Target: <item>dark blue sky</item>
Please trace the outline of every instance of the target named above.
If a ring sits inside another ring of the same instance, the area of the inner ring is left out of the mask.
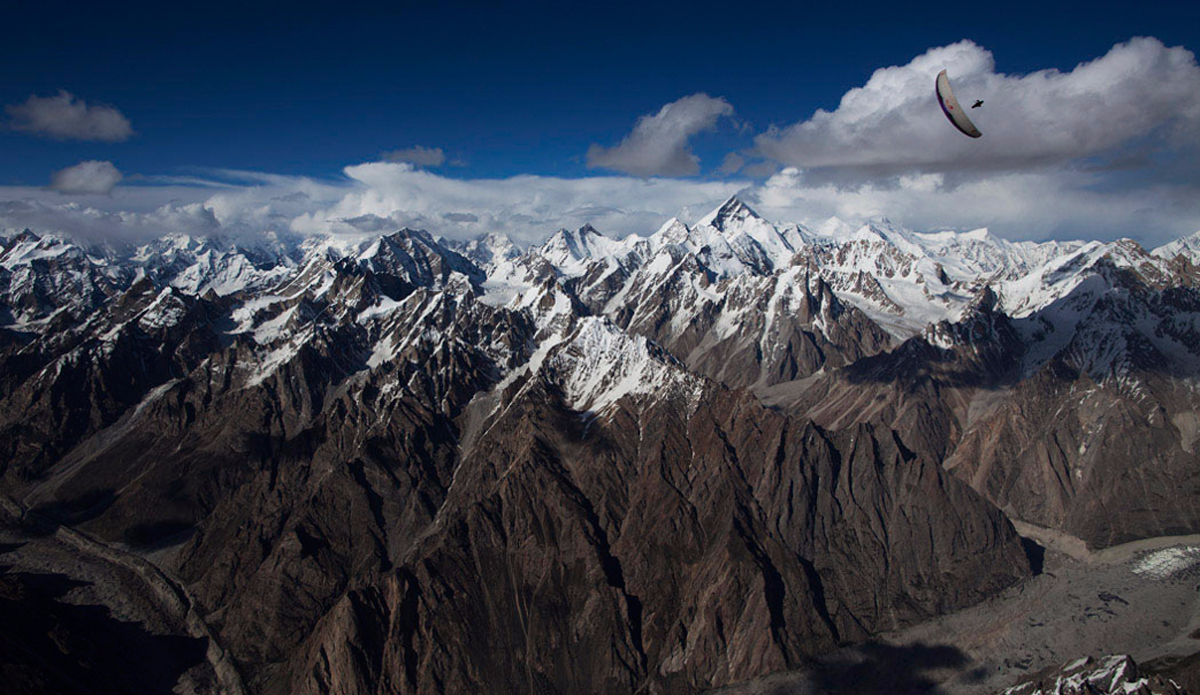
[[[129,174],[176,174],[216,167],[335,177],[343,166],[376,158],[385,151],[415,146],[440,147],[455,164],[441,167],[441,173],[462,179],[533,173],[573,177],[587,174],[585,155],[590,144],[615,145],[639,117],[687,94],[702,92],[729,100],[746,130],[724,119],[716,132],[700,135],[691,143],[702,160],[702,177],[714,175],[724,153],[743,146],[770,124],[786,125],[807,118],[818,108],[834,108],[847,89],[863,84],[877,67],[904,64],[929,48],[969,38],[995,54],[998,72],[1021,73],[1053,67],[1065,70],[1102,55],[1116,43],[1138,35],[1155,36],[1168,45],[1200,49],[1200,16],[1195,3],[1092,3],[1084,10],[1056,8],[1053,3],[872,3],[866,2],[768,3],[746,2],[644,3],[396,3],[386,9],[349,3],[258,3],[253,8],[224,4],[22,2],[5,10],[7,31],[0,45],[0,105],[67,90],[84,101],[113,105],[129,118],[137,134],[123,143],[94,143],[46,139],[13,132],[0,133],[0,185],[47,183],[51,172],[87,159],[109,160]]]

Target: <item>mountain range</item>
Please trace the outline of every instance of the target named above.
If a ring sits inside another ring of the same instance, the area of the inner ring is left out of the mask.
[[[24,229],[0,239],[0,489],[13,513],[134,556],[171,582],[204,637],[221,690],[252,693],[695,692],[805,665],[828,650],[978,603],[1037,572],[1013,522],[1070,534],[1096,549],[1149,537],[1200,533],[1200,233],[1149,251],[1134,242],[1009,242],[985,231],[916,233],[883,220],[833,233],[768,222],[734,197],[691,226],[673,218],[652,234],[613,239],[586,225],[525,249],[498,235],[456,242],[415,230],[357,237],[268,234],[249,240],[169,235],[143,243],[86,244]]]

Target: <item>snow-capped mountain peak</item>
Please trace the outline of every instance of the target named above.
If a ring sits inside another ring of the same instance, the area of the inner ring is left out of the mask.
[[[1194,265],[1200,265],[1200,230],[1190,235],[1165,244],[1154,249],[1151,254],[1157,257],[1170,260],[1182,255]]]
[[[586,225],[577,230],[561,229],[542,246],[543,254],[552,261],[561,259],[565,262],[569,259],[577,261],[601,255],[604,245],[603,241],[604,237],[590,225]]]
[[[672,217],[665,223],[653,234],[649,238],[656,248],[666,244],[678,244],[682,243],[686,240],[689,233],[689,228],[681,221],[677,217]]]
[[[697,222],[697,226],[705,225],[714,227],[722,231],[727,231],[730,227],[750,221],[766,221],[736,196],[732,196],[721,205],[703,217]]]
[[[541,246],[531,251],[556,267],[560,273],[566,276],[578,276],[586,273],[594,261],[600,261],[617,263],[634,251],[640,242],[644,244],[644,239],[632,236],[622,240],[617,240],[602,234],[590,225],[585,225],[577,230],[562,229]]]
[[[12,238],[0,250],[0,265],[11,267],[28,264],[34,261],[71,258],[81,258],[86,255],[83,249],[67,240],[51,235],[40,236],[28,230],[26,230]]]
[[[445,243],[482,268],[486,271],[505,261],[511,260],[521,255],[521,249],[506,236],[494,233],[490,233],[465,242],[447,242]]]

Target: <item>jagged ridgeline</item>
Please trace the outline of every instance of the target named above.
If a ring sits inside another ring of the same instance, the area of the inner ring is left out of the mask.
[[[769,223],[734,198],[692,226],[674,219],[649,236],[612,239],[587,226],[523,251],[498,236],[456,243],[411,230],[363,238],[270,235],[254,241],[168,236],[134,248],[94,248],[27,231],[5,237],[0,255],[0,480],[8,508],[50,527],[73,529],[162,573],[205,635],[221,688],[258,693],[692,692],[796,667],[834,647],[981,601],[1030,575],[1029,561],[1008,517],[1067,532],[1099,547],[1142,537],[1200,531],[1200,292],[1200,236],[1147,252],[1133,242],[1010,242],[979,232],[917,234],[883,222],[829,234]]]

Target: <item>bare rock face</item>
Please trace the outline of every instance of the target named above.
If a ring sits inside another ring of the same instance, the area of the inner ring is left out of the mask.
[[[889,352],[866,357],[820,378],[792,407],[823,425],[837,430],[858,422],[884,423],[898,433],[905,445],[936,460],[945,460],[953,451],[970,416],[971,404],[979,391],[994,392],[1017,378],[1024,347],[1010,319],[996,309],[994,295],[987,289],[978,296],[959,323],[941,322]]]
[[[1000,406],[988,421],[971,427],[947,464],[972,485],[1022,518],[1043,526],[1063,528],[1098,548],[1151,536],[1189,534],[1200,528],[1200,509],[1191,503],[1200,492],[1200,473],[1195,469],[1196,457],[1181,446],[1181,435],[1173,421],[1181,418],[1162,407],[1146,409],[1137,398],[1100,384],[1060,363],[1014,389],[1010,402]],[[1146,392],[1168,395],[1161,403],[1171,403],[1179,386],[1150,373],[1140,380]],[[1184,416],[1195,409],[1193,397],[1182,402]],[[1129,485],[1131,475],[1137,475],[1138,486]]]
[[[368,671],[400,692],[476,691],[489,688],[518,692],[625,692],[649,686],[651,692],[691,692],[798,665],[833,645],[976,601],[1027,574],[1029,566],[1004,518],[954,478],[867,429],[836,439],[765,410],[752,399],[717,389],[694,405],[630,398],[588,423],[556,403],[552,384],[534,383],[501,407],[502,414],[463,457],[442,510],[402,564],[370,587],[351,594],[323,619],[280,692],[323,692],[333,674]],[[964,545],[976,549],[969,555],[953,552]],[[364,644],[365,656],[344,646]]]
[[[1194,387],[1200,363],[1190,321],[1200,304],[1192,287],[1155,290],[1130,274],[1110,268],[1045,310],[1018,321],[1005,316],[987,293],[981,295],[960,322],[937,324],[893,351],[862,359],[817,381],[792,408],[835,430],[860,422],[877,422],[898,432],[905,445],[938,461],[1015,517],[1040,525],[1062,529],[1098,548],[1150,536],[1195,533],[1200,527],[1200,468],[1196,467],[1194,415],[1200,406],[1200,396]]]
[[[1167,656],[1149,661],[1141,666],[1140,672],[1147,676],[1153,676],[1168,680],[1187,693],[1200,692],[1200,651],[1186,656]]]
[[[158,289],[144,281],[135,284],[79,326],[64,326],[64,330],[27,344],[25,337],[13,350],[3,377],[5,398],[0,405],[0,439],[4,443],[0,475],[22,479],[36,478],[85,438],[116,422],[149,391],[197,364],[219,344],[209,324],[217,311],[211,301],[184,295],[171,288]]]
[[[1190,425],[1200,401],[1194,387],[1197,349],[1188,329],[1180,330],[1198,306],[1195,290],[1183,287],[1154,292],[1137,283],[1109,290],[1091,305],[1089,316],[1075,326],[1071,342],[1030,376],[1008,388],[1008,399],[968,426],[957,450],[947,458],[947,465],[994,501],[1036,524],[1066,529],[1097,548],[1149,536],[1192,533],[1200,527],[1200,509],[1193,502],[1200,491],[1200,478]]]

